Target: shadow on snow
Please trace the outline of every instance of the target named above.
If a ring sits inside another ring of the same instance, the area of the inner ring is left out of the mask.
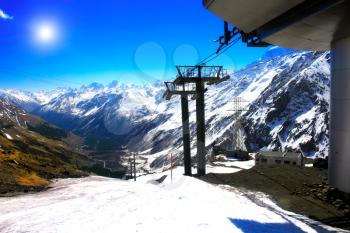
[[[243,232],[246,233],[282,233],[280,232],[289,233],[305,233],[305,231],[304,231],[287,220],[287,222],[285,223],[263,223],[251,220],[237,219],[235,219],[229,218],[230,222],[233,224]]]

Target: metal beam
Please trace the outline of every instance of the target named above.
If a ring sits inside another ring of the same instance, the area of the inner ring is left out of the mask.
[[[196,100],[196,104],[197,132],[197,174],[198,176],[202,176],[206,174],[205,167],[205,158],[206,154],[205,141],[205,101],[204,97],[205,87],[204,83],[205,84],[203,80],[199,79],[196,83],[197,96]],[[200,70],[199,69],[199,78],[201,74]]]
[[[184,77],[179,77],[173,82],[178,85],[185,83],[195,83],[197,82],[199,78],[195,77],[188,77],[182,76]],[[204,76],[203,78],[200,78],[205,82],[209,82],[214,84],[215,83],[219,83],[225,81],[229,79],[229,77],[225,78],[209,77],[205,78]]]

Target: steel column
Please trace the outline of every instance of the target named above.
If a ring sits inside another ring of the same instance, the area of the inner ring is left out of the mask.
[[[206,154],[205,143],[205,104],[204,95],[205,89],[204,82],[201,78],[201,68],[200,66],[198,67],[199,73],[198,81],[196,83],[196,88],[197,96],[196,100],[196,104],[197,132],[197,176],[201,176],[205,175],[206,171],[205,172],[206,165],[205,158]]]
[[[329,179],[330,185],[344,192],[350,193],[350,145],[349,141],[350,135],[350,37],[336,41],[332,43],[331,81],[331,101],[330,136],[329,172]]]
[[[190,138],[189,119],[188,101],[188,97],[186,94],[182,94],[181,97],[182,118],[183,138],[183,147],[184,159],[184,163],[185,175],[190,176],[192,175],[191,166],[191,155]]]

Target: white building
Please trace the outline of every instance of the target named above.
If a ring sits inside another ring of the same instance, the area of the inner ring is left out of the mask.
[[[266,151],[261,151],[256,154],[255,159],[255,165],[264,165],[268,166],[277,165],[287,165],[298,166],[302,167],[304,162],[304,158],[302,154],[301,153],[291,152],[286,152],[270,151],[264,152]]]

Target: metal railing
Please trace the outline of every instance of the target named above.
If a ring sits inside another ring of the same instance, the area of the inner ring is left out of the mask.
[[[176,66],[178,73],[177,77],[186,78],[216,78],[220,79],[229,76],[228,72],[221,66]]]
[[[181,92],[194,92],[196,89],[196,85],[193,83],[188,83],[176,84],[173,82],[165,82],[165,83],[167,90],[167,91],[172,92],[178,91]]]

